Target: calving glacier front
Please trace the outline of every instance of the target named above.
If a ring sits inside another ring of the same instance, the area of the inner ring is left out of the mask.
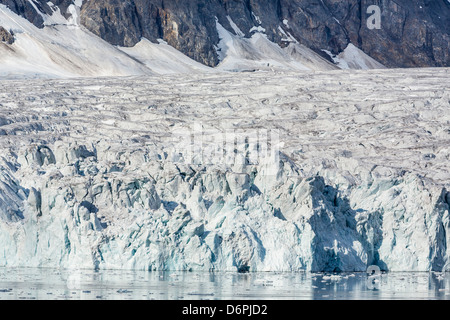
[[[244,172],[178,165],[162,160],[148,149],[120,154],[121,165],[109,163],[108,158],[118,157],[115,153],[95,147],[94,151],[78,145],[51,147],[35,145],[30,147],[19,160],[20,166],[8,162],[2,165],[2,215],[0,240],[2,244],[0,264],[10,266],[48,266],[99,268],[132,268],[154,270],[222,270],[257,271],[319,270],[324,271],[363,271],[369,264],[378,264],[389,270],[442,270],[447,263],[446,232],[448,228],[448,194],[443,190],[425,186],[418,177],[409,174],[392,181],[378,180],[351,190],[349,199],[335,188],[325,184],[323,177],[300,177],[295,166],[285,158],[276,177],[265,175],[265,165],[247,167]],[[23,177],[17,181],[12,176]]]
[[[448,70],[426,70],[350,72],[345,71],[305,74],[274,74],[198,75],[143,78],[1,82],[0,141],[0,265],[78,268],[112,268],[153,270],[324,271],[363,271],[374,263],[384,269],[409,271],[448,270],[449,241],[448,142]],[[250,130],[254,128],[278,129],[283,146],[276,164],[269,158],[254,164],[242,163],[191,164],[184,162],[171,132],[188,131],[190,124],[201,120],[205,136],[216,130]],[[350,89],[359,84],[358,91]]]

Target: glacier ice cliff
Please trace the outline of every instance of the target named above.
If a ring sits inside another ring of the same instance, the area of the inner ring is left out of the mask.
[[[5,266],[161,270],[284,271],[365,271],[370,264],[392,271],[449,270],[449,148],[449,116],[448,69],[432,70],[425,69],[396,72],[385,70],[351,73],[346,71],[298,74],[211,75],[176,77],[41,81],[5,81],[0,83],[0,265]],[[174,127],[186,132],[194,121],[202,121],[206,134],[213,129],[278,128],[282,145],[278,158],[263,159],[257,163],[240,162],[207,164],[182,161],[171,132]]]

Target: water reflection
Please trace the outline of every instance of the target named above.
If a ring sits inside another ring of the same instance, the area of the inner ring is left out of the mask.
[[[0,299],[16,300],[23,299],[53,300],[58,299],[106,300],[110,299],[155,300],[163,300],[234,299],[249,300],[280,299],[286,300],[297,299],[337,299],[341,300],[362,299],[450,299],[450,275],[443,273],[389,273],[381,275],[377,289],[371,290],[365,273],[324,274],[320,273],[216,273],[170,272],[109,271],[32,269],[0,268]]]

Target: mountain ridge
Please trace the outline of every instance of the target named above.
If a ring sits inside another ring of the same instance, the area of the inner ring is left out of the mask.
[[[333,58],[324,52],[330,52],[332,56],[340,55],[351,43],[385,66],[390,68],[407,67],[443,67],[450,66],[450,57],[448,47],[450,40],[449,24],[450,16],[450,3],[444,0],[395,1],[387,0],[296,0],[292,1],[282,0],[198,0],[192,1],[170,0],[130,0],[126,1],[108,0],[103,1],[95,0],[86,1],[56,0],[49,1],[0,0],[0,4],[5,4],[14,12],[24,17],[35,25],[41,28],[45,25],[42,13],[50,15],[57,10],[68,19],[74,12],[74,7],[78,7],[80,24],[96,35],[113,45],[133,48],[143,37],[155,43],[160,39],[194,60],[210,67],[216,67],[220,62],[217,46],[221,40],[216,27],[218,21],[226,30],[235,35],[236,28],[241,30],[243,38],[249,38],[256,33],[261,32],[271,41],[284,48],[292,42],[298,42],[332,62]],[[377,5],[381,11],[381,29],[369,29],[366,24],[368,18],[367,9],[372,5]]]
[[[68,78],[79,77],[160,75],[178,73],[242,72],[255,71],[269,72],[310,71],[323,71],[341,69],[377,69],[385,67],[354,46],[349,46],[340,54],[332,57],[333,63],[302,44],[287,34],[283,35],[291,42],[285,48],[271,41],[261,28],[248,39],[230,17],[228,18],[233,30],[229,31],[215,19],[217,33],[220,40],[214,48],[221,63],[213,68],[194,60],[172,46],[162,39],[157,39],[155,43],[143,37],[135,46],[127,47],[111,44],[91,32],[81,24],[81,1],[67,7],[68,14],[63,14],[60,7],[52,6],[52,14],[40,12],[42,20],[40,27],[19,15],[3,4],[0,4],[0,39],[0,79],[49,78]]]

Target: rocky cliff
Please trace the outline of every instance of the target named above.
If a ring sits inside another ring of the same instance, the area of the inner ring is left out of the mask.
[[[305,0],[195,0],[191,1],[175,0],[90,0],[90,1],[73,1],[81,7],[80,20],[82,25],[111,44],[123,46],[133,46],[144,37],[154,42],[161,39],[193,59],[209,66],[216,66],[219,62],[217,47],[220,40],[217,30],[217,22],[229,31],[248,38],[255,32],[263,33],[272,41],[284,47],[290,42],[297,41],[330,59],[324,50],[332,56],[341,52],[351,43],[361,49],[366,53],[388,67],[441,67],[450,65],[449,47],[450,39],[450,3],[446,0]],[[41,12],[49,14],[58,9],[64,15],[70,15],[67,9],[73,2],[69,0],[35,1],[13,0],[0,0],[15,12],[22,15],[39,27],[43,26]],[[368,9],[372,4],[380,8],[380,28],[370,29],[367,24],[373,16],[373,12]]]

